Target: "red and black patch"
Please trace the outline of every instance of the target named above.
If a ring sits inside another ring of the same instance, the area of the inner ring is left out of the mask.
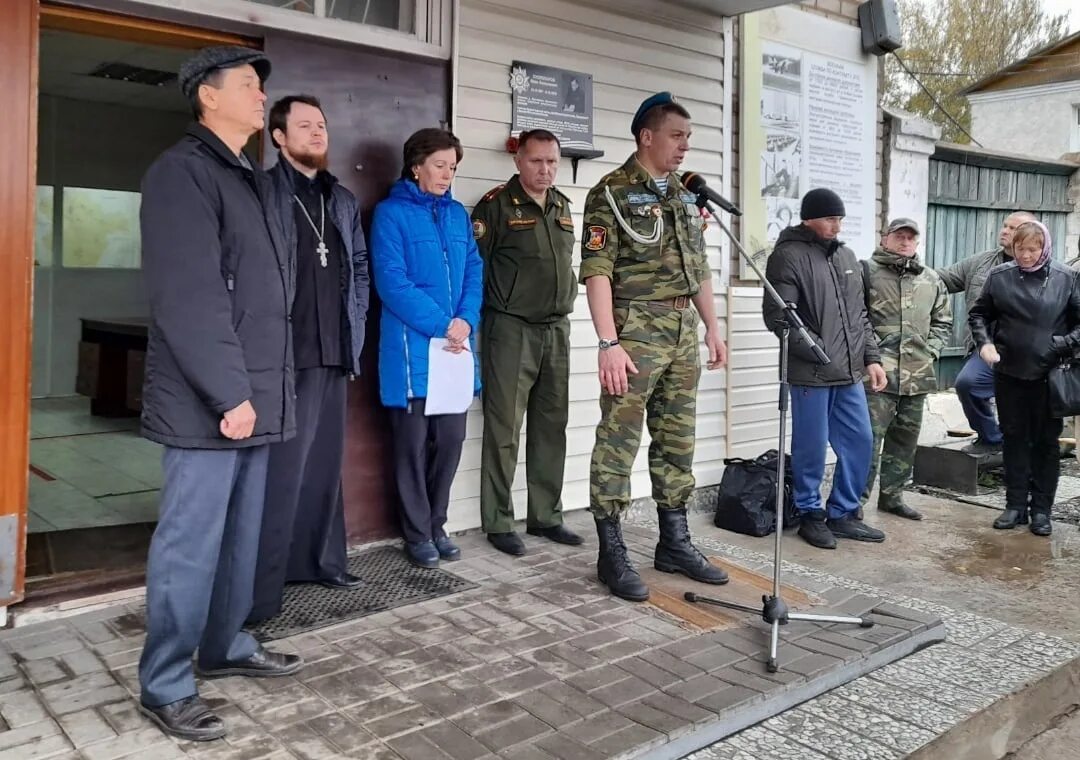
[[[606,247],[607,232],[607,228],[599,225],[588,226],[586,232],[584,248],[591,251],[598,251]]]

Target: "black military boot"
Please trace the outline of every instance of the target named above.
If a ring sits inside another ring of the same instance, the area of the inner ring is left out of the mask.
[[[1033,508],[1031,512],[1031,517],[1030,532],[1035,535],[1043,537],[1050,536],[1052,532],[1052,526],[1049,511],[1037,510]]]
[[[905,503],[902,495],[879,495],[878,503],[877,507],[879,511],[888,513],[911,520],[919,521],[923,519],[922,514]],[[863,517],[860,509],[856,514],[856,519],[861,521]]]
[[[1003,513],[993,521],[993,528],[1001,530],[1013,529],[1020,525],[1028,524],[1028,510],[1026,505],[1021,508],[1007,506]]]
[[[597,565],[597,573],[599,581],[608,587],[613,595],[631,601],[646,601],[649,597],[649,589],[630,562],[622,536],[620,523],[617,519],[608,518],[595,521],[599,543],[599,551]]]
[[[685,509],[658,509],[660,539],[655,549],[654,562],[656,569],[670,573],[681,573],[696,581],[718,585],[727,583],[729,579],[727,573],[711,564],[699,550],[692,544],[687,523],[687,514]]]

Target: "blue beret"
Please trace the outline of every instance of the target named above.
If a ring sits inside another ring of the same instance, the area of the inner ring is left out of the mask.
[[[215,46],[201,49],[181,65],[178,74],[178,83],[183,94],[189,98],[197,85],[213,70],[231,68],[247,64],[252,65],[262,83],[268,79],[271,69],[270,61],[262,51],[240,46]]]
[[[636,138],[642,127],[642,122],[646,113],[651,109],[656,106],[671,104],[677,102],[671,92],[663,91],[654,94],[645,99],[640,105],[636,111],[631,123],[631,132]]]

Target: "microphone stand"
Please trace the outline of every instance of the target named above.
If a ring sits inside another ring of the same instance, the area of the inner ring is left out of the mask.
[[[779,627],[793,620],[830,624],[834,623],[858,625],[864,628],[872,627],[875,623],[862,617],[819,615],[790,612],[781,595],[782,538],[784,511],[785,455],[787,419],[790,390],[788,379],[788,350],[790,333],[793,329],[822,365],[830,363],[829,357],[810,336],[794,304],[783,300],[736,237],[724,223],[706,196],[699,194],[696,201],[699,208],[707,209],[744,259],[757,275],[768,294],[783,310],[785,320],[780,337],[779,395],[778,406],[780,414],[777,453],[777,477],[775,509],[776,520],[772,595],[762,595],[762,609],[700,595],[693,592],[686,592],[683,598],[692,603],[704,603],[744,612],[760,614],[763,621],[771,625],[769,658],[766,664],[768,672],[775,673],[779,670],[778,659]]]

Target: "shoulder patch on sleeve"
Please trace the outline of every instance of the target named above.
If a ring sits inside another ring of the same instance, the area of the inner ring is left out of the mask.
[[[506,186],[505,183],[497,186],[484,195],[481,200],[485,202],[489,201],[496,197]]]
[[[587,227],[584,248],[591,251],[597,251],[601,250],[606,246],[607,228],[600,225],[595,225]]]
[[[472,226],[473,232],[475,240],[480,240],[486,235],[487,229],[486,225],[481,219],[472,219]]]

